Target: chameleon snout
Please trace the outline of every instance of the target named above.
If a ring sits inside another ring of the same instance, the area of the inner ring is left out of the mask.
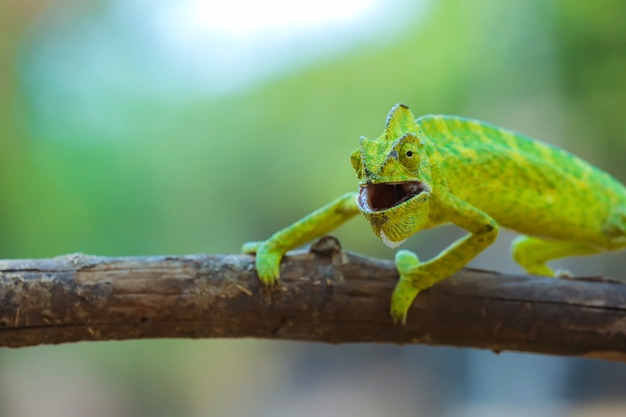
[[[381,238],[385,244],[393,248],[399,245],[420,227],[427,217],[428,209],[425,204],[430,194],[430,188],[426,183],[416,180],[411,181],[391,182],[361,185],[357,200],[357,204],[361,212],[370,224],[375,234]]]

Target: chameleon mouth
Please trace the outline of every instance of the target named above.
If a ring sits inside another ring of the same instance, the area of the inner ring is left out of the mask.
[[[423,192],[428,191],[428,186],[420,181],[410,181],[406,182],[371,184],[361,186],[359,191],[358,204],[362,210],[372,212],[378,212],[390,209],[404,203]]]

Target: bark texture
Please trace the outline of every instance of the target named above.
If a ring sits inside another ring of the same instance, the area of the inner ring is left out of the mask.
[[[327,237],[315,243],[309,252],[295,252],[286,257],[281,266],[281,284],[270,290],[261,286],[256,276],[253,257],[245,255],[199,255],[111,258],[74,254],[51,259],[0,261],[0,346],[16,347],[82,341],[158,338],[235,338],[246,337],[339,343],[366,342],[406,344],[417,343],[581,356],[626,361],[626,281],[599,277],[564,279],[504,275],[486,271],[466,269],[419,295],[410,312],[406,326],[393,326],[388,313],[390,295],[397,279],[397,273],[392,262],[366,258],[341,251],[335,238]]]

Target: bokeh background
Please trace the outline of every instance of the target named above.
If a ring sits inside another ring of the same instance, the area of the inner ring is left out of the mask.
[[[130,255],[238,252],[243,241],[259,240],[356,186],[348,157],[362,135],[378,137],[390,106],[403,101],[417,114],[444,113],[480,118],[564,147],[626,181],[626,2],[562,0],[431,0],[291,1],[111,0],[87,1],[1,0],[0,13],[0,258],[49,257],[74,252],[104,255]],[[249,340],[158,340],[64,345],[0,351],[0,416],[315,416],[319,415],[400,416],[626,416],[626,365],[601,361],[423,346],[348,345],[344,346]],[[336,231],[346,248],[373,256],[393,257],[360,218]],[[557,262],[577,274],[624,276],[624,253]],[[421,233],[406,244],[426,259],[463,233],[450,227]],[[497,244],[479,257],[472,265],[509,272],[522,272],[508,257],[511,234],[503,233]]]

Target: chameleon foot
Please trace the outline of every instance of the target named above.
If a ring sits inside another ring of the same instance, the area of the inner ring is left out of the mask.
[[[391,300],[390,312],[393,322],[396,324],[400,323],[404,325],[406,322],[408,311],[421,288],[416,287],[413,275],[420,264],[418,256],[411,252],[406,250],[402,250],[397,252],[395,259],[396,266],[400,275],[399,280],[393,292]]]
[[[255,263],[258,277],[265,286],[271,286],[277,283],[279,278],[280,262],[284,254],[281,252],[271,248],[266,240],[261,242],[251,242],[245,243],[242,247],[242,252],[248,254],[256,254],[256,258]]]
[[[252,255],[256,254],[260,246],[264,243],[266,242],[262,241],[254,241],[252,242],[247,242],[242,245],[242,247],[241,252],[245,254],[252,254]]]

